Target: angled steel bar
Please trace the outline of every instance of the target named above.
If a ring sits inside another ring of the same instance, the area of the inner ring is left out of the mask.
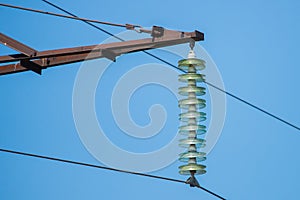
[[[37,52],[36,50],[24,44],[9,37],[1,33],[0,34],[0,41],[2,44],[11,48],[30,57],[35,55]]]

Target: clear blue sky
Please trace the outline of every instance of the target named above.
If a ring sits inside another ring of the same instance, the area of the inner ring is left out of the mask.
[[[295,0],[281,1],[239,1],[235,0],[223,1],[104,1],[78,1],[74,2],[53,0],[53,2],[82,17],[120,23],[133,23],[147,27],[157,25],[172,29],[187,31],[199,30],[205,33],[205,41],[201,43],[216,63],[222,76],[226,90],[231,92],[295,124],[300,126],[299,113],[299,52],[300,38],[299,16],[300,2]],[[234,99],[227,97],[227,114],[221,137],[205,163],[208,168],[208,173],[198,178],[200,184],[230,199],[298,199],[300,158],[298,154],[299,150],[300,132]],[[29,72],[0,77],[0,109],[0,148],[4,148],[103,165],[86,150],[79,137],[74,123],[72,111],[72,96],[75,79],[81,63],[77,63],[44,70],[42,76]],[[0,199],[163,199],[216,199],[202,190],[192,189],[186,185],[60,163],[2,153],[0,153]],[[130,106],[132,116],[136,123],[142,125],[149,123],[147,111],[152,104],[162,103],[170,116],[163,131],[164,135],[147,140],[129,141],[113,120],[111,111],[105,105],[110,105],[110,96],[115,83],[122,74],[138,64],[159,62],[140,53],[120,57],[103,80],[107,87],[97,88],[96,100],[97,116],[105,116],[104,129],[111,133],[111,139],[121,147],[134,152],[143,152],[153,150],[169,142],[178,127],[176,98],[168,91],[160,87],[150,86],[142,91],[138,90],[133,96]],[[105,34],[81,22],[6,8],[0,7],[0,26],[2,32],[38,50],[44,50],[100,43],[109,37]],[[41,1],[12,1],[5,0],[1,2],[55,12],[60,12]],[[187,179],[177,173],[178,161],[152,174],[182,179]],[[159,51],[152,51],[158,55],[176,64],[176,59]],[[0,46],[0,55],[15,53],[13,50]],[[100,26],[116,35],[123,29]]]

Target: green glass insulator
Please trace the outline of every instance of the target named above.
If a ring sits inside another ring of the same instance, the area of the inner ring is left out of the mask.
[[[192,131],[196,133],[194,134],[201,135],[206,133],[206,126],[202,125],[188,124],[189,125],[184,125],[179,127],[179,133],[185,135],[187,135]]]
[[[195,145],[196,149],[197,148],[205,147],[205,140],[203,139],[191,138],[187,138],[189,139],[180,139],[179,142],[179,146],[186,148],[187,148],[191,145]]]
[[[206,153],[202,152],[187,152],[179,154],[179,160],[183,162],[188,162],[189,160],[190,159],[195,158],[197,162],[201,162],[205,160],[206,160]]]
[[[179,100],[179,106],[180,108],[189,109],[191,105],[192,106],[196,106],[197,109],[201,109],[205,107],[206,105],[206,101],[204,99],[189,98],[185,99]]]
[[[198,70],[203,70],[205,67],[205,61],[200,59],[194,58],[190,58],[188,59],[184,59],[179,61],[178,63],[178,67],[184,70],[188,71],[188,70],[190,66],[191,65],[192,65]]]
[[[181,87],[180,86],[179,91],[178,93],[183,96],[187,96],[191,93],[195,93],[197,95],[195,96],[200,96],[205,94],[206,92],[205,93],[205,88],[203,87],[189,86],[187,87]]]
[[[201,122],[206,120],[206,113],[202,112],[190,111],[188,112],[187,112],[179,114],[179,120],[183,122],[187,122],[192,119],[196,120],[196,122]]]
[[[187,149],[187,151],[179,155],[179,161],[188,163],[179,167],[179,173],[185,175],[192,175],[190,176],[195,179],[194,174],[202,174],[206,173],[206,166],[197,163],[206,160],[206,154],[203,152],[199,152],[199,149],[205,147],[205,140],[197,137],[206,133],[206,126],[199,123],[206,120],[206,112],[201,112],[198,110],[205,108],[206,104],[205,100],[198,97],[205,95],[205,87],[201,87],[196,84],[198,83],[205,82],[205,75],[199,74],[198,71],[205,68],[205,61],[196,58],[192,49],[189,54],[189,58],[178,61],[178,67],[183,70],[187,72],[187,73],[179,75],[178,81],[182,82],[187,83],[187,85],[179,88],[179,94],[186,97],[183,99],[179,100],[178,104],[181,109],[185,109],[183,113],[179,114],[179,120],[183,123],[179,128],[179,133],[187,137],[186,138],[179,140],[179,146]]]
[[[178,80],[181,82],[187,82],[191,80],[195,80],[197,82],[204,82],[205,80],[205,75],[192,73],[185,73],[187,74],[183,74],[179,75],[179,76]]]
[[[206,169],[205,171],[206,166],[204,165],[189,163],[190,164],[180,166],[179,169],[179,173],[183,175],[190,175],[192,170],[195,174],[202,174],[206,173]]]

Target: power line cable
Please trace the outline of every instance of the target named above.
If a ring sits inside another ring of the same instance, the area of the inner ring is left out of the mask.
[[[91,22],[96,23],[121,27],[125,27],[127,28],[128,26],[133,27],[142,27],[138,25],[120,24],[118,24],[106,22],[96,20],[92,20],[83,18],[80,18],[66,10],[46,0],[41,0],[44,2],[72,16],[68,16],[44,11],[27,8],[16,6],[5,4],[0,3],[0,6],[2,6],[19,9],[29,11],[36,12],[44,14],[52,15],[60,17],[68,18],[77,20],[82,21],[95,28],[121,41],[125,41],[125,40],[91,23]],[[300,127],[293,124],[282,118],[275,115],[268,111],[257,106],[252,103],[241,98],[234,94],[224,90],[217,86],[207,81],[205,81],[205,83],[216,89],[241,102],[279,121],[280,121],[285,124],[300,131]],[[187,73],[186,72],[180,69],[171,63],[147,51],[141,51],[152,57],[159,60],[164,63],[168,64],[168,65],[177,69],[185,73]]]
[[[20,155],[33,157],[61,162],[63,162],[73,164],[90,167],[96,168],[124,173],[135,175],[142,176],[159,179],[169,181],[183,183],[188,184],[190,184],[185,181],[166,177],[158,176],[147,174],[129,171],[123,170],[107,167],[96,165],[85,163],[74,161],[56,158],[27,153],[9,150],[4,149],[0,149],[0,151],[8,153],[11,153]],[[67,17],[68,18],[75,19],[80,20],[97,29],[121,41],[126,41],[122,39],[123,38],[118,37],[111,33],[91,23],[92,22],[96,22],[95,20],[86,20],[88,19],[79,18],[75,15],[63,9],[48,1],[44,0],[41,0],[52,6],[72,16],[72,18],[71,17]],[[193,187],[196,187],[220,199],[225,200],[223,197],[199,185],[193,185]],[[142,51],[145,53],[163,62],[168,62],[146,51]],[[96,23],[100,23],[108,25],[112,25],[110,24],[101,22]],[[50,13],[44,12],[40,12],[44,14],[48,14]],[[29,9],[25,9],[29,11],[34,11],[30,9]],[[60,16],[57,14],[55,14],[55,16]],[[66,17],[64,16],[60,15],[62,17]],[[122,26],[126,28],[128,27],[124,26]],[[135,26],[133,27],[137,27],[139,26]],[[54,15],[54,13],[51,14]]]
[[[88,167],[95,168],[123,173],[140,176],[148,177],[150,178],[163,180],[168,181],[181,183],[188,184],[187,182],[182,180],[165,177],[153,175],[142,173],[124,170],[108,167],[97,165],[86,163],[75,161],[63,159],[59,158],[51,157],[40,155],[35,154],[16,151],[5,149],[0,148],[0,151],[3,152],[18,155],[37,158],[54,161],[66,163],[83,166]],[[220,199],[225,200],[223,197],[201,186],[196,186],[200,189],[211,194]]]
[[[296,129],[296,130],[300,131],[300,127],[297,126],[280,117],[277,116],[268,111],[257,106],[250,102],[245,100],[230,92],[226,91],[215,85],[207,81],[205,81],[205,83],[214,88],[243,103],[269,116],[291,127]],[[147,51],[141,51],[148,55],[168,65],[181,71],[182,72],[186,73],[185,71],[179,68],[173,64]],[[122,38],[118,37],[107,31],[87,21],[83,21],[82,19],[82,21],[91,26],[107,34],[120,40],[120,41],[124,41]],[[77,16],[70,12],[46,0],[41,0],[44,2],[68,14],[74,17],[78,17]]]
[[[280,121],[285,124],[300,131],[300,127],[297,126],[277,116],[266,110],[259,107],[235,95],[234,94],[224,90],[206,81],[205,82],[205,83],[216,89],[241,102],[244,103],[249,106],[269,116],[279,121]]]
[[[103,32],[121,41],[125,41],[123,39],[111,33],[100,27],[95,25],[92,23],[88,21],[81,21]],[[68,11],[50,2],[46,0],[41,0],[44,2],[61,11],[74,17],[79,17],[75,15],[76,14],[71,13]]]
[[[38,10],[27,8],[0,3],[0,6],[3,6],[18,9],[45,14],[82,21],[95,28],[105,33],[122,41],[124,41],[122,38],[118,37],[111,33],[91,23],[91,22],[96,23],[107,25],[122,27],[129,28],[142,27],[138,25],[122,24],[111,23],[95,20],[80,18],[66,10],[46,0],[41,0],[44,2],[72,16],[69,16]],[[2,149],[0,151],[4,152],[17,154],[21,155],[34,157],[51,160],[68,163],[91,167],[103,169],[125,173],[154,178],[166,180],[170,181],[184,183],[188,183],[185,181],[170,178],[152,175],[129,171],[112,168],[74,161],[67,160],[38,155]],[[274,118],[300,131],[299,127],[261,108],[235,95],[216,86],[209,82],[205,81],[205,83],[222,92],[241,102],[246,104],[251,107],[268,115],[269,116]],[[146,51],[142,51],[150,56],[163,62],[181,71],[187,73],[176,66],[161,58],[153,54]],[[225,199],[213,192],[206,189],[201,186],[196,186],[199,188],[221,199]]]
[[[124,27],[129,29],[133,29],[137,27],[140,28],[142,27],[138,25],[124,24],[119,24],[115,23],[105,22],[102,21],[89,19],[76,17],[74,16],[69,16],[55,13],[39,10],[28,8],[6,4],[0,3],[0,6],[12,8],[22,10],[38,13],[42,14],[55,16],[58,17],[67,18],[81,21],[90,22],[107,25],[120,27]],[[49,3],[48,1],[47,3]],[[52,6],[54,6],[53,4]]]

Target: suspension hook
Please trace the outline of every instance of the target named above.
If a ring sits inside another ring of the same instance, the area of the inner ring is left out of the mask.
[[[193,50],[195,45],[195,40],[191,40],[190,42],[190,46],[191,50]]]

